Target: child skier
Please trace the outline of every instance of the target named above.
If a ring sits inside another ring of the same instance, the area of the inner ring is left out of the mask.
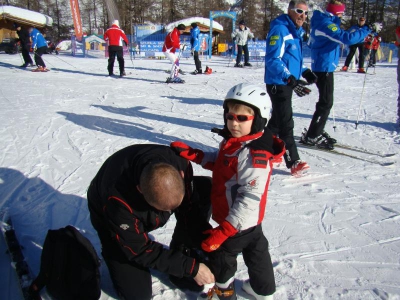
[[[164,54],[172,63],[172,67],[170,75],[167,79],[166,83],[184,83],[184,80],[178,77],[178,73],[183,74],[179,67],[179,56],[177,57],[175,53],[176,49],[180,49],[181,52],[185,50],[185,45],[180,43],[180,35],[186,30],[186,26],[184,24],[180,24],[171,31],[171,32],[167,34],[164,43],[162,50]]]
[[[273,160],[282,158],[285,150],[283,141],[273,136],[265,126],[269,117],[271,108],[269,97],[265,90],[255,85],[241,83],[235,86],[228,91],[223,104],[225,125],[223,129],[213,129],[224,138],[218,151],[209,153],[194,149],[179,141],[171,143],[171,147],[177,151],[181,157],[202,165],[205,169],[213,170],[211,199],[212,205],[212,217],[220,225],[205,232],[208,236],[202,243],[202,250],[209,252],[210,268],[216,279],[215,285],[209,292],[209,299],[237,299],[234,284],[234,277],[237,267],[237,257],[239,253],[243,253],[243,257],[249,273],[249,280],[243,284],[243,290],[259,299],[268,299],[275,291],[275,283],[272,263],[268,250],[268,242],[263,234],[261,225],[264,215]]]

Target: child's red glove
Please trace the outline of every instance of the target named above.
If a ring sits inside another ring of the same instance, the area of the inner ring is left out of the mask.
[[[182,142],[178,141],[170,143],[170,147],[182,157],[186,159],[194,162],[198,164],[201,164],[202,160],[203,160],[204,154],[202,150],[192,148],[186,144]]]
[[[201,245],[202,249],[207,252],[211,252],[217,250],[226,239],[234,235],[238,232],[228,221],[224,221],[221,225],[213,229],[210,229],[203,232],[205,234],[210,234],[210,236],[203,241]]]

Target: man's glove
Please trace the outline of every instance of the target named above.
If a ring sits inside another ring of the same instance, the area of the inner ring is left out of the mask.
[[[291,87],[296,94],[300,97],[310,94],[311,90],[308,88],[304,86],[308,83],[302,80],[296,80],[296,79],[292,74],[288,79],[287,81],[287,85]]]
[[[207,252],[211,252],[217,250],[225,240],[234,235],[238,232],[228,221],[223,221],[221,225],[213,229],[210,229],[203,232],[205,234],[209,234],[209,237],[204,240],[201,244],[202,249]]]
[[[202,160],[203,160],[204,154],[202,150],[192,148],[186,144],[182,142],[178,141],[170,143],[170,146],[178,155],[186,159],[194,162],[198,164],[201,164]]]
[[[124,41],[126,40],[123,40],[123,44],[126,46],[128,46],[128,44]]]
[[[252,38],[252,41],[255,42],[257,40],[254,38]]]
[[[235,44],[236,38],[236,37],[232,37],[234,38],[232,39]]]
[[[315,73],[310,70],[311,69],[307,69],[302,73],[302,77],[306,79],[307,83],[310,84],[316,83],[318,78]]]
[[[195,55],[194,54],[194,49],[191,49],[191,56]]]

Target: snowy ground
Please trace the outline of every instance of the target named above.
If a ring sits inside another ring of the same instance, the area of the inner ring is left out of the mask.
[[[0,145],[0,209],[7,210],[12,217],[27,260],[34,274],[39,270],[41,249],[47,230],[60,228],[70,224],[80,229],[92,242],[100,254],[100,246],[95,232],[90,224],[86,202],[86,190],[90,181],[106,158],[119,149],[135,143],[155,143],[167,145],[174,140],[182,140],[195,147],[207,149],[216,147],[221,139],[209,130],[222,124],[222,101],[228,89],[237,83],[248,82],[263,85],[264,68],[237,69],[225,59],[214,57],[211,61],[203,58],[203,69],[208,64],[215,72],[211,75],[185,75],[186,84],[164,84],[170,65],[167,60],[126,60],[127,77],[120,79],[106,77],[106,59],[48,55],[44,59],[51,71],[46,73],[34,73],[16,68],[22,64],[20,56],[0,53],[0,118],[2,123]],[[355,73],[335,73],[335,123],[331,118],[325,129],[343,143],[365,148],[380,153],[397,153],[392,159],[347,152],[372,159],[395,162],[394,166],[388,167],[314,150],[299,148],[301,157],[311,165],[309,175],[298,179],[292,177],[283,165],[278,166],[273,173],[263,228],[270,244],[277,285],[276,299],[400,299],[400,171],[399,167],[400,137],[395,127],[397,103],[396,62],[392,64],[377,64],[376,75],[363,75]],[[294,97],[293,103],[296,135],[309,124],[318,96],[317,88],[313,86],[311,95],[303,98]],[[153,299],[195,299],[196,295],[175,289],[165,274],[153,273]],[[251,299],[241,288],[243,281],[249,277],[240,255],[236,284],[239,299]],[[172,218],[165,227],[152,233],[155,239],[168,245],[176,221]],[[115,299],[107,269],[102,265],[102,299]],[[12,299],[7,294],[15,294],[10,288],[8,270],[0,275],[0,299]],[[191,58],[180,63],[184,71],[194,71],[194,63]],[[362,103],[358,129],[354,128],[361,98]],[[196,166],[195,174],[204,175],[210,174]]]

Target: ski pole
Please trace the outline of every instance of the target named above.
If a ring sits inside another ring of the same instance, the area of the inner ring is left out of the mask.
[[[334,107],[333,105],[332,107],[332,111],[333,123],[333,127],[335,133],[336,130],[335,115]]]
[[[79,69],[73,65],[62,59],[58,56],[51,53],[50,52],[51,55],[57,58],[67,64],[73,67],[78,70],[81,70]]]
[[[367,69],[366,67],[365,73],[363,85],[360,101],[359,106],[357,118],[355,125],[355,128],[356,130],[359,122],[359,118],[361,110],[362,103],[364,91],[365,88],[366,78],[368,71],[369,64],[367,64]],[[371,51],[369,48],[368,55],[370,55]]]

